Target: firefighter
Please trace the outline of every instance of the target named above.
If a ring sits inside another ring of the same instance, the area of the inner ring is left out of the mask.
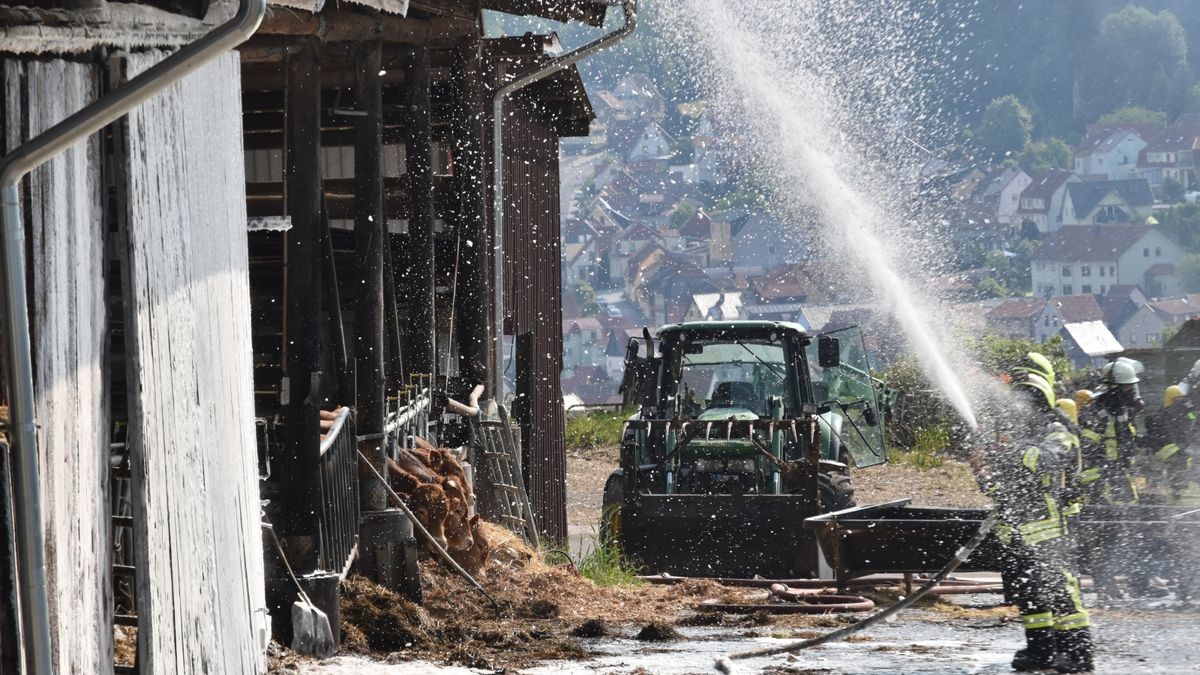
[[[1182,383],[1168,387],[1164,396],[1164,407],[1157,417],[1157,434],[1154,458],[1161,472],[1169,504],[1187,509],[1200,509],[1200,413],[1191,395],[1186,393],[1196,390],[1192,383],[1200,378],[1200,360]],[[1174,571],[1178,582],[1177,595],[1180,600],[1191,600],[1194,596],[1196,575],[1190,564],[1177,564]],[[1176,552],[1175,560],[1183,561],[1193,559],[1195,542],[1180,539],[1168,545],[1185,548]]]
[[[1095,479],[1089,481],[1092,502],[1116,505],[1136,504],[1138,500],[1135,470],[1138,451],[1136,429],[1134,419],[1144,406],[1138,388],[1140,363],[1126,358],[1120,358],[1104,367],[1101,377],[1103,389],[1088,406],[1089,414],[1081,416],[1080,434],[1083,446],[1085,469],[1098,469]]]
[[[1068,674],[1092,670],[1092,645],[1089,619],[1076,578],[1064,562],[1066,530],[1062,512],[1063,478],[1075,455],[1070,433],[1056,409],[1056,397],[1047,376],[1027,369],[1017,374],[1015,387],[1027,407],[1015,421],[1022,427],[1012,429],[1013,442],[1002,445],[987,458],[987,482],[1003,524],[997,532],[1006,545],[1003,574],[1011,583],[1025,632],[1027,647],[1017,653],[1011,665],[1015,671],[1031,671],[1052,668]]]

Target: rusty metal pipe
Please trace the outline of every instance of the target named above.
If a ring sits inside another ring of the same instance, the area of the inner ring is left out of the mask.
[[[18,147],[0,161],[0,225],[4,230],[0,242],[0,266],[4,267],[3,320],[6,332],[12,439],[13,494],[18,566],[18,589],[26,672],[34,674],[51,673],[53,666],[51,645],[35,414],[31,346],[25,275],[25,237],[18,184],[24,176],[76,143],[97,132],[176,81],[249,38],[255,32],[265,14],[266,0],[242,0],[233,18],[191,44],[184,47],[119,88],[73,114],[35,138]]]

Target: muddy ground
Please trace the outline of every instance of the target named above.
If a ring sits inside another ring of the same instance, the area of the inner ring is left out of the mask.
[[[703,580],[672,587],[651,585],[603,589],[578,576],[570,566],[548,565],[519,541],[496,528],[497,556],[481,580],[498,601],[501,618],[486,600],[431,561],[424,561],[426,602],[423,608],[360,579],[348,582],[343,610],[346,639],[338,657],[318,664],[277,647],[272,652],[271,672],[352,673],[527,673],[531,675],[561,675],[565,673],[712,673],[715,657],[735,651],[809,637],[858,621],[863,615],[730,615],[697,611],[703,601],[754,602],[764,600],[762,590],[725,588]],[[1014,611],[992,594],[924,601],[892,622],[875,627],[844,642],[823,646],[797,656],[776,656],[738,662],[738,673],[1004,673],[1023,636]],[[1098,673],[1200,673],[1200,642],[1194,636],[1200,610],[1166,601],[1133,601],[1094,613],[1100,644]],[[987,505],[964,466],[952,462],[939,469],[924,471],[905,465],[875,467],[854,473],[858,504],[874,503],[911,496],[916,504],[943,506]],[[567,472],[569,521],[585,540],[598,520],[603,483],[616,462],[616,449],[569,452]],[[897,587],[864,593],[882,607],[894,602],[904,590]]]

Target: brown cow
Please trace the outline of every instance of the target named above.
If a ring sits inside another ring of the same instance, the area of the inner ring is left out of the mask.
[[[423,484],[416,487],[407,501],[415,517],[425,528],[436,542],[443,548],[448,548],[445,526],[449,510],[445,492],[440,484]],[[426,545],[430,551],[434,552],[434,547]]]
[[[491,551],[491,545],[484,532],[480,516],[477,514],[472,516],[469,522],[473,545],[468,551],[452,551],[450,556],[469,573],[474,574],[483,569],[489,559]]]
[[[446,534],[452,550],[462,551],[470,549],[473,545],[471,528],[468,519],[469,510],[466,492],[461,484],[455,479],[445,479],[442,484],[444,490],[447,497],[448,513],[446,521]]]
[[[440,481],[438,474],[429,467],[427,463],[423,461],[419,453],[409,449],[400,448],[397,453],[396,462],[399,468],[412,475],[424,483],[435,483]]]

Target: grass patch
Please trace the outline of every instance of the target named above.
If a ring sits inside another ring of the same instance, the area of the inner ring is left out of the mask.
[[[945,425],[936,425],[920,430],[910,450],[888,449],[888,462],[894,464],[906,464],[921,470],[928,470],[942,467],[945,460],[945,452],[950,446],[949,428]]]
[[[601,543],[597,533],[593,532],[583,544],[590,546],[586,552],[577,559],[571,555],[569,546],[564,545],[546,549],[543,557],[547,564],[569,564],[575,568],[581,576],[592,581],[599,587],[638,586],[646,583],[639,578],[640,568],[627,559],[614,542]]]
[[[620,443],[622,429],[627,416],[624,412],[598,411],[566,417],[565,446],[570,449],[591,449],[614,446]]]

